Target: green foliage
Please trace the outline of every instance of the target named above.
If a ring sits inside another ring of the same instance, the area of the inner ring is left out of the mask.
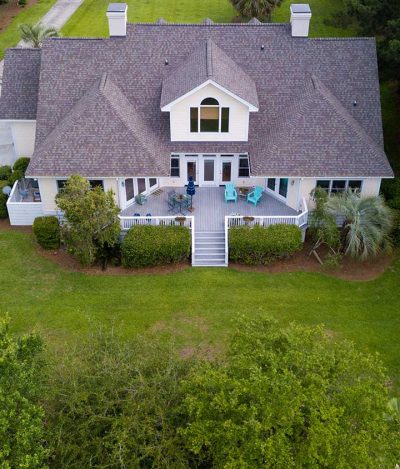
[[[182,262],[186,260],[190,255],[191,240],[188,228],[181,226],[163,226],[139,225],[131,228],[126,235],[123,241],[121,250],[122,254],[122,262],[123,266],[133,268],[168,264]]]
[[[5,166],[0,166],[0,180],[7,180],[10,178],[12,171],[11,167],[7,165],[3,165]]]
[[[30,158],[26,157],[19,157],[15,162],[13,166],[13,171],[21,171],[24,176],[30,161]]]
[[[342,248],[345,253],[362,260],[375,255],[381,252],[389,251],[391,246],[390,236],[393,225],[393,214],[382,198],[378,196],[362,197],[351,191],[333,196],[327,202],[325,206],[327,213],[335,217],[340,216],[344,217],[342,232]]]
[[[10,186],[12,187],[16,181],[17,181],[23,178],[24,176],[23,172],[20,170],[14,170],[10,176],[8,180]]]
[[[41,391],[41,378],[43,374],[43,367],[38,358],[42,347],[42,340],[36,335],[28,335],[15,339],[11,337],[8,327],[8,321],[2,320],[0,324],[0,449],[0,466],[5,469],[12,468],[40,468],[45,467],[44,462],[47,453],[43,446],[44,436],[44,411],[38,404]]]
[[[83,265],[90,265],[100,256],[103,249],[108,249],[117,243],[120,234],[119,209],[114,200],[114,195],[112,191],[104,192],[101,187],[91,188],[89,182],[80,176],[75,175],[70,177],[64,188],[56,197],[56,202],[59,208],[64,214],[66,221],[62,228],[62,236],[71,253],[75,255]]]
[[[292,324],[285,327],[268,318],[243,318],[238,324],[225,363],[203,362],[190,372],[183,385],[184,395],[183,412],[189,414],[189,420],[181,432],[191,451],[197,455],[199,466],[219,468],[308,467],[376,467],[378,460],[380,467],[393,467],[397,460],[399,430],[384,419],[388,397],[382,365],[377,356],[361,354],[348,342],[336,342],[326,335],[321,328],[312,328]]]
[[[79,468],[100,467],[142,467],[185,468],[185,453],[176,432],[179,421],[179,405],[183,397],[179,385],[190,363],[178,359],[172,343],[147,336],[126,342],[112,330],[95,329],[94,333],[77,348],[65,356],[55,358],[55,376],[50,383],[48,409],[48,438],[55,467],[75,467]]]
[[[327,192],[320,188],[317,188],[312,192],[312,196],[315,203],[315,207],[309,219],[309,233],[316,243],[313,249],[315,249],[322,244],[325,244],[334,251],[337,251],[340,245],[340,233],[336,224],[336,216],[327,212],[326,205],[329,198]]]
[[[0,195],[0,219],[4,219],[8,217],[8,212],[6,204],[8,199],[7,195],[3,194],[1,190]]]
[[[37,48],[41,48],[43,43],[44,39],[52,37],[58,37],[59,34],[56,28],[43,26],[40,22],[36,24],[20,24],[19,28],[21,39],[32,47]]]
[[[243,18],[250,18],[255,17],[262,21],[270,20],[269,19],[274,8],[280,4],[282,0],[230,0],[233,6]]]
[[[255,224],[252,228],[245,226],[231,228],[229,231],[229,257],[233,261],[245,264],[267,264],[277,259],[287,258],[302,249],[301,229],[294,225],[277,224],[265,228]]]
[[[44,216],[35,218],[33,225],[33,232],[37,241],[41,247],[45,249],[50,250],[58,249],[60,245],[60,226],[57,217],[53,216]]]

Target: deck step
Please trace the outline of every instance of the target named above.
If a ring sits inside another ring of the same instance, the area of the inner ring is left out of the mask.
[[[195,233],[195,252],[192,266],[199,267],[226,267],[225,260],[225,231],[201,231]]]

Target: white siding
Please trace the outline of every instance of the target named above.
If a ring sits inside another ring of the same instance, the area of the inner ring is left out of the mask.
[[[208,85],[194,93],[185,99],[175,104],[170,111],[170,119],[171,141],[248,141],[249,111],[247,106],[220,90],[211,84]],[[212,97],[218,100],[221,107],[229,107],[229,132],[225,133],[203,133],[199,132],[195,133],[190,133],[190,107],[195,107],[199,106],[202,100],[208,97]]]
[[[42,201],[44,211],[49,212],[55,212],[57,209],[55,201],[55,197],[58,192],[57,186],[56,179],[52,178],[38,178],[39,186],[40,193]]]
[[[11,121],[10,123],[14,146],[15,151],[17,158],[23,156],[31,157],[33,153],[34,149],[35,139],[36,125],[36,121]]]

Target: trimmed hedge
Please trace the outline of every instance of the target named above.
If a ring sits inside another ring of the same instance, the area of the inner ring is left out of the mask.
[[[229,231],[229,256],[230,260],[238,263],[254,265],[261,264],[267,264],[277,259],[283,259],[288,257],[301,250],[303,245],[301,229],[294,225],[277,224],[266,227],[262,227],[256,224],[252,227],[244,226],[231,228]]]
[[[18,171],[22,173],[22,175],[25,175],[25,173],[30,161],[30,158],[26,157],[19,157],[15,162],[13,166],[13,171]]]
[[[58,219],[54,216],[44,216],[35,218],[33,225],[33,232],[38,243],[42,247],[47,250],[58,249],[60,245],[60,227]]]
[[[132,227],[126,235],[122,243],[121,253],[123,266],[132,268],[161,265],[181,262],[185,260],[190,256],[191,240],[189,229],[182,226],[160,226],[143,225]]]
[[[6,165],[2,166],[0,166],[0,180],[8,180],[10,177],[12,173],[12,170],[10,166]]]
[[[8,212],[6,204],[8,199],[8,197],[0,191],[0,219],[4,219],[8,217]]]

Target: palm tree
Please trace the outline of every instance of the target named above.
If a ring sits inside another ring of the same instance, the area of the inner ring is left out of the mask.
[[[52,27],[47,27],[40,23],[35,25],[27,24],[21,24],[19,27],[21,39],[25,42],[36,48],[40,48],[45,38],[52,37],[58,37],[59,35],[58,30]]]
[[[353,191],[349,191],[342,194],[331,197],[326,204],[327,213],[337,217],[340,216],[344,217],[342,236],[342,246],[345,253],[363,260],[382,251],[387,251],[391,246],[390,237],[393,221],[392,212],[385,204],[384,200],[379,196],[360,197],[358,193]]]
[[[269,19],[271,13],[275,6],[279,5],[281,2],[281,0],[230,0],[233,6],[239,13],[242,17],[251,18],[255,17],[261,20]]]

